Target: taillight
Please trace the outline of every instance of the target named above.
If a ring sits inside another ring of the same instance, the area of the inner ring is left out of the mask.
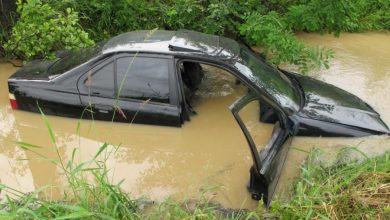
[[[10,93],[9,96],[10,102],[10,106],[11,104],[12,109],[18,109],[18,104],[16,100],[14,95]]]

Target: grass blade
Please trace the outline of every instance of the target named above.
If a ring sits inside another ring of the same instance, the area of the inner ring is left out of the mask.
[[[109,144],[105,143],[99,148],[99,150],[96,154],[93,159],[95,160],[108,146],[108,145]]]
[[[51,141],[54,146],[56,143],[56,141],[54,133],[50,123],[48,119],[38,104],[37,102],[37,104],[38,108],[44,121],[46,127],[48,131],[50,138]]]
[[[41,146],[35,145],[21,141],[12,141],[23,149],[28,150],[32,148],[38,149],[36,148],[42,148]]]

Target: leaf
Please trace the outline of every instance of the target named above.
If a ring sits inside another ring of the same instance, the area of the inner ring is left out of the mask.
[[[91,213],[86,210],[82,210],[80,211],[72,212],[72,213],[58,217],[54,218],[56,220],[73,219],[77,219],[84,218],[91,216],[93,216],[93,213]]]
[[[108,146],[107,142],[106,144],[105,142],[100,148],[98,152],[96,154],[93,159],[95,160]]]
[[[72,152],[71,162],[74,162],[75,157],[77,149],[78,148],[74,148]]]
[[[36,148],[43,148],[40,146],[31,144],[21,141],[15,141],[13,142],[22,148],[26,150],[28,150],[32,148],[38,149]]]
[[[45,157],[42,157],[38,158],[38,159],[51,162],[52,163],[55,165],[58,165],[59,161],[59,160],[54,159]]]
[[[50,123],[48,119],[43,112],[38,103],[37,101],[37,105],[43,119],[46,127],[48,130],[51,141],[54,146],[56,143],[56,141],[54,133]]]
[[[33,211],[24,207],[19,208],[16,212],[18,214],[27,214],[31,216],[35,219],[40,219]],[[24,217],[26,217],[25,215]]]

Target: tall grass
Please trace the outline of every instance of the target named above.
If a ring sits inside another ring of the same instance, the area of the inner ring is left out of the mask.
[[[340,152],[336,161],[333,165],[329,166],[323,164],[319,158],[320,154],[318,149],[311,153],[301,170],[301,175],[297,180],[294,187],[294,191],[291,199],[288,203],[274,202],[271,212],[276,216],[283,219],[390,219],[390,152],[375,158],[369,158],[355,148],[346,148]],[[364,160],[358,159],[351,159],[351,153],[363,155]]]

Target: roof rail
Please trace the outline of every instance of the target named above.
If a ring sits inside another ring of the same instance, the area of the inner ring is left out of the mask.
[[[191,48],[178,45],[174,45],[171,43],[170,42],[169,46],[168,46],[171,51],[187,52],[202,52],[201,50],[197,49],[193,49]]]

